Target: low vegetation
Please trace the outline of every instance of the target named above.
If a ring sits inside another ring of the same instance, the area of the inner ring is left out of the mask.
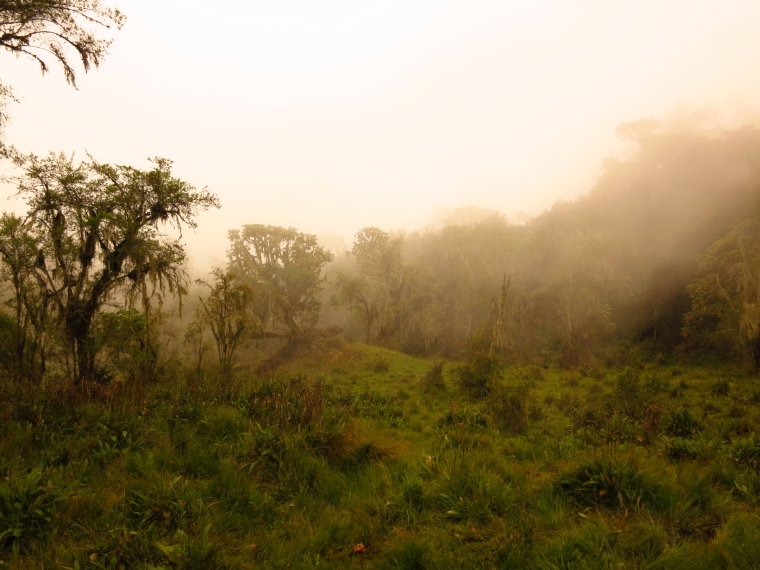
[[[558,568],[753,568],[760,554],[760,415],[755,405],[760,395],[756,377],[738,368],[660,364],[573,370],[503,366],[487,379],[491,397],[482,399],[479,386],[461,382],[461,369],[375,347],[346,345],[294,360],[277,374],[263,377],[240,374],[230,383],[188,373],[185,381],[170,383],[114,382],[87,396],[63,382],[38,387],[6,381],[1,402],[0,564],[15,568],[149,568],[160,569],[275,568]]]

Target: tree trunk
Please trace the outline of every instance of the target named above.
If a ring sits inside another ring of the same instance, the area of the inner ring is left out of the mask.
[[[749,343],[751,353],[754,367],[756,371],[760,373],[760,337],[755,338],[751,339]]]
[[[85,385],[94,380],[95,364],[95,351],[94,341],[91,336],[92,315],[81,302],[71,299],[66,309],[66,313],[64,321],[66,335],[69,339],[71,346],[74,365],[74,380],[76,385]]]

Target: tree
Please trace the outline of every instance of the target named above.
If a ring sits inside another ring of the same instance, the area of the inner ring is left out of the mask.
[[[189,347],[193,365],[194,377],[199,381],[202,377],[203,362],[205,354],[211,347],[210,343],[206,340],[206,331],[208,324],[206,316],[203,307],[199,304],[196,308],[195,316],[185,329],[183,340],[183,344]]]
[[[41,240],[29,231],[29,225],[16,215],[5,213],[0,218],[0,254],[2,258],[0,273],[4,281],[11,283],[13,293],[6,303],[13,311],[14,318],[12,326],[13,364],[14,374],[34,380],[40,380],[45,372],[46,350],[46,331],[48,326],[50,298],[45,294],[45,285],[35,271]]]
[[[726,235],[715,241],[700,257],[696,276],[688,288],[692,308],[684,317],[683,335],[692,347],[712,350],[724,356],[728,356],[737,349],[744,348],[756,369],[760,371],[760,217],[752,217],[736,224]]]
[[[97,350],[92,331],[94,319],[106,303],[121,294],[128,298],[139,292],[144,297],[148,286],[182,296],[186,293],[187,277],[183,269],[184,249],[179,239],[170,239],[159,232],[161,226],[170,226],[181,233],[183,227],[197,227],[194,219],[199,212],[220,205],[217,197],[205,190],[198,191],[186,183],[171,176],[171,161],[160,158],[153,159],[153,169],[144,171],[132,167],[101,164],[93,160],[75,165],[73,157],[51,154],[46,158],[13,153],[13,161],[24,173],[15,178],[21,195],[26,196],[29,211],[27,217],[29,234],[41,243],[35,259],[34,274],[42,289],[42,295],[50,300],[66,342],[71,360],[70,374],[79,382],[92,381]]]
[[[251,322],[248,312],[248,307],[253,296],[253,290],[250,285],[244,283],[233,273],[216,268],[213,271],[214,281],[210,283],[200,279],[195,282],[209,289],[208,298],[200,300],[204,320],[208,325],[216,342],[221,373],[223,380],[230,381],[235,353],[241,342],[243,333]],[[198,371],[200,367],[201,354],[198,361]],[[201,343],[202,351],[202,336],[197,342]]]
[[[366,284],[366,295],[377,309],[380,322],[378,341],[383,342],[391,339],[399,329],[399,316],[404,293],[409,284],[409,270],[403,263],[402,254],[403,237],[392,237],[387,233],[374,227],[368,227],[357,232],[351,253],[356,259],[361,276]]]
[[[378,309],[375,301],[371,296],[367,282],[361,277],[354,277],[341,273],[337,275],[336,285],[339,293],[331,298],[331,304],[335,306],[343,306],[349,314],[351,319],[362,324],[365,330],[365,343],[370,345],[372,328],[378,316]]]
[[[742,311],[740,323],[740,336],[752,358],[752,362],[756,370],[760,372],[760,215],[752,218],[745,223],[746,230],[738,233],[738,241],[741,259],[740,297],[742,305]]]
[[[67,82],[76,87],[76,73],[71,56],[78,57],[86,73],[93,66],[97,67],[105,56],[111,41],[98,38],[92,28],[109,28],[113,26],[120,30],[126,18],[118,9],[107,8],[101,0],[0,0],[0,47],[18,56],[26,56],[38,64],[43,74],[49,71],[52,62],[61,66]],[[11,87],[0,84],[0,101],[13,98]]]
[[[119,372],[130,381],[149,378],[153,375],[155,368],[155,361],[153,357],[153,351],[147,333],[148,325],[146,316],[135,309],[123,309],[113,312],[102,312],[96,320],[94,335],[98,352],[103,352],[108,363],[108,367],[96,368],[95,375],[96,379],[101,382],[108,382],[114,378],[114,370]]]
[[[267,315],[261,321],[271,321],[271,325],[284,327],[284,331],[270,331],[270,335],[283,336],[289,340],[300,339],[304,328],[313,326],[317,321],[320,305],[318,297],[324,280],[321,274],[323,267],[333,259],[333,254],[319,245],[315,236],[299,232],[295,229],[257,224],[243,226],[242,231],[234,230],[229,232],[231,247],[228,253],[231,271],[248,278],[257,292],[266,302]]]

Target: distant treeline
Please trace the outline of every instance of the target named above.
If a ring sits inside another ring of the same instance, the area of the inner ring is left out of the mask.
[[[415,353],[460,354],[471,335],[490,334],[500,302],[500,287],[505,277],[510,281],[500,349],[513,357],[554,359],[567,366],[581,365],[604,354],[604,346],[618,339],[640,344],[639,349],[653,353],[704,350],[730,358],[743,354],[756,366],[760,365],[760,250],[760,130],[750,127],[709,135],[696,132],[658,132],[658,123],[648,120],[620,125],[617,133],[635,144],[636,151],[629,160],[606,159],[592,191],[573,201],[562,201],[524,225],[513,225],[496,213],[480,221],[406,234],[391,234],[369,227],[358,233],[350,255],[329,265],[337,274],[330,285],[333,306],[342,307],[346,313],[338,317],[350,338],[388,345]]]
[[[252,224],[231,232],[227,267],[213,268],[210,279],[196,281],[201,294],[194,312],[180,320],[177,312],[166,310],[189,295],[191,282],[184,268],[185,252],[182,243],[163,234],[161,227],[194,227],[197,213],[220,204],[216,197],[171,176],[171,161],[156,158],[150,170],[88,162],[77,164],[64,155],[23,155],[10,148],[4,151],[22,173],[15,180],[30,209],[24,217],[5,213],[0,221],[0,252],[6,311],[0,314],[0,365],[11,376],[39,381],[53,376],[82,384],[181,374],[216,374],[228,381],[242,359],[262,373],[342,332],[346,340],[382,345],[412,353],[458,358],[482,349],[514,362],[553,363],[571,367],[643,355],[711,353],[729,359],[743,358],[760,370],[760,130],[750,127],[719,133],[659,132],[657,122],[647,120],[620,125],[617,132],[637,148],[628,160],[607,159],[592,190],[575,201],[562,201],[524,225],[514,225],[495,212],[478,220],[404,234],[369,227],[357,232],[351,251],[333,255],[312,236],[289,228]],[[208,355],[215,345],[217,357],[212,367]],[[262,350],[245,350],[256,342]]]

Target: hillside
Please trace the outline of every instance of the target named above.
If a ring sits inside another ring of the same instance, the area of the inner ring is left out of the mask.
[[[168,385],[113,385],[98,389],[89,401],[66,387],[36,391],[5,385],[0,416],[2,469],[9,474],[0,486],[0,520],[3,530],[2,564],[14,568],[310,568],[320,565],[336,568],[752,568],[759,556],[758,504],[760,449],[758,438],[760,386],[741,370],[651,364],[612,369],[508,368],[488,383],[489,398],[481,401],[457,385],[456,365],[444,365],[443,386],[427,373],[435,363],[383,349],[358,345],[337,345],[300,358],[272,378],[241,378],[232,386],[190,381]]]

